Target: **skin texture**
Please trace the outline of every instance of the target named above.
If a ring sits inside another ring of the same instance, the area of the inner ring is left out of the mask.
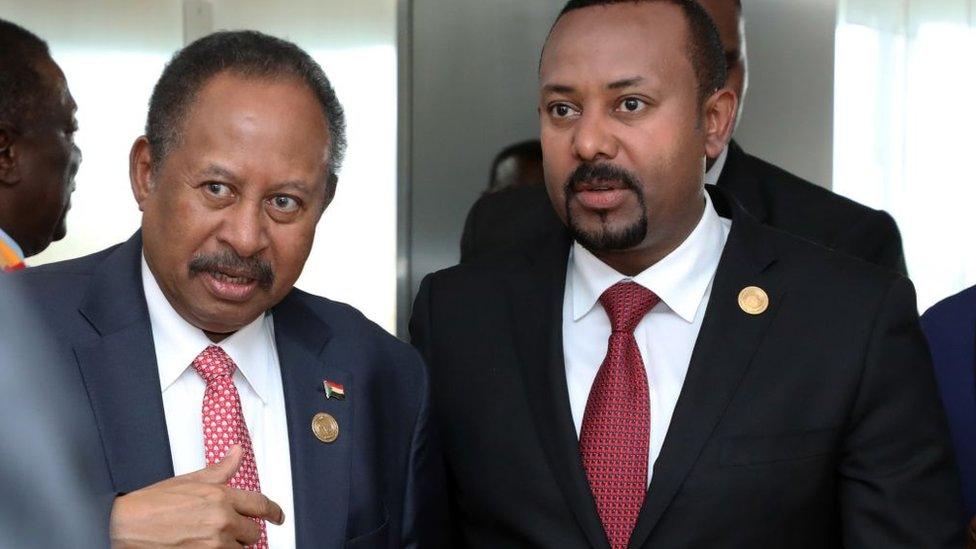
[[[260,535],[259,525],[248,517],[258,517],[280,525],[285,518],[279,506],[260,493],[243,491],[230,488],[225,485],[240,465],[243,454],[239,446],[233,446],[223,461],[205,469],[166,480],[119,498],[113,510],[110,529],[113,548],[170,547],[239,547],[257,541]],[[123,520],[124,513],[152,518],[136,522]],[[119,502],[124,500],[124,505],[120,507]]]
[[[310,252],[318,220],[334,194],[335,186],[327,182],[329,133],[322,109],[311,91],[297,80],[274,81],[249,78],[226,72],[213,77],[200,92],[184,123],[182,142],[157,166],[153,166],[148,141],[141,137],[134,144],[129,162],[133,193],[143,213],[142,225],[145,259],[168,301],[186,321],[206,332],[216,342],[246,325],[279,302],[292,288]],[[223,264],[214,270],[244,281],[230,290],[234,297],[217,290],[213,273],[191,273],[189,266],[193,258],[225,253],[242,265]],[[274,282],[262,287],[248,264],[263,264],[274,273]]]
[[[648,268],[675,249],[697,225],[704,208],[703,178],[706,156],[718,156],[731,134],[736,104],[735,94],[725,88],[714,93],[700,106],[695,75],[687,50],[688,25],[679,7],[663,3],[643,2],[584,8],[568,13],[557,23],[544,48],[540,69],[540,105],[541,137],[548,194],[562,220],[594,235],[624,232],[646,217],[646,227],[636,243],[624,249],[590,249],[597,257],[621,273],[632,276]],[[635,176],[635,189],[628,189],[621,180],[591,180],[567,189],[567,180],[581,166],[611,166]]]
[[[728,72],[726,86],[734,91],[739,99],[736,121],[740,119],[745,96],[748,86],[748,64],[744,21],[741,11],[735,4],[734,0],[698,0],[699,4],[706,10],[718,28],[726,60]]]
[[[328,174],[329,129],[322,108],[311,91],[297,80],[249,78],[225,71],[207,81],[183,120],[183,138],[165,158],[154,164],[146,138],[136,140],[130,156],[130,175],[133,193],[143,213],[143,242],[146,261],[170,304],[188,322],[203,331],[216,342],[249,323],[279,302],[292,288],[311,250],[316,224],[335,193],[335,184]],[[258,528],[248,517],[260,517],[281,525],[281,508],[261,494],[240,491],[223,486],[240,464],[240,452],[235,449],[223,463],[118,497],[113,506],[110,528],[114,547],[240,547],[257,539]],[[190,263],[198,257],[218,258],[207,271],[191,273]],[[239,277],[239,284],[219,285],[210,270]],[[273,283],[258,285],[259,265],[274,273]]]
[[[47,84],[47,89],[42,91],[42,108],[38,109],[38,117],[30,121],[29,127],[17,128],[0,120],[0,225],[23,249],[25,256],[33,256],[47,248],[51,242],[62,239],[66,233],[66,216],[70,206],[70,197],[75,188],[74,179],[81,162],[81,154],[73,139],[78,126],[75,118],[76,104],[70,93],[63,73],[52,59],[44,59],[36,67]]]

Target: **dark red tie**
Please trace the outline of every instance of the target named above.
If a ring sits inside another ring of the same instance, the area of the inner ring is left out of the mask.
[[[649,392],[646,373],[633,331],[649,310],[661,300],[653,292],[633,282],[621,282],[605,291],[599,299],[610,319],[612,328],[607,353],[589,393],[580,434],[580,450],[583,463],[599,515],[612,549],[626,548],[647,491],[647,475],[650,429]]]
[[[239,394],[232,378],[236,365],[223,349],[217,346],[210,345],[195,358],[192,365],[207,384],[202,408],[205,454],[207,464],[212,465],[222,460],[233,444],[241,446],[244,454],[241,464],[236,472],[227,483],[230,487],[242,490],[260,492],[260,484],[251,440],[243,414]],[[255,544],[247,546],[251,549],[268,549],[268,544],[265,520],[254,518],[260,527],[260,540]]]

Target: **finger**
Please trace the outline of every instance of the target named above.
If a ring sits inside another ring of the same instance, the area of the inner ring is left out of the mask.
[[[251,518],[238,515],[234,522],[234,540],[246,546],[253,545],[260,539],[260,524]]]
[[[231,504],[237,512],[250,517],[261,518],[278,525],[282,524],[284,520],[284,515],[282,510],[279,505],[262,494],[257,492],[238,490],[231,490],[230,498]]]
[[[243,452],[238,445],[232,445],[225,455],[223,460],[215,464],[189,474],[182,476],[184,480],[214,484],[226,484],[239,468],[243,457]]]

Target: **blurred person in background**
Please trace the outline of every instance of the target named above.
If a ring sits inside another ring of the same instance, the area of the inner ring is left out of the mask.
[[[727,190],[759,221],[824,246],[902,274],[907,274],[900,234],[893,218],[885,212],[871,209],[807,181],[745,152],[733,139],[718,156],[710,160],[705,182]],[[736,125],[741,118],[749,81],[745,21],[740,0],[697,0],[711,16],[720,33],[728,72],[726,86],[735,91],[739,99]]]
[[[520,142],[509,146],[498,153],[492,163],[488,188],[472,207],[466,218],[461,241],[461,263],[469,262],[488,252],[502,250],[519,242],[528,235],[535,235],[561,227],[545,191],[541,146],[539,139]]]
[[[131,190],[142,213],[141,229],[126,242],[90,256],[30,269],[9,277],[23,288],[62,352],[63,362],[49,367],[73,369],[95,419],[109,478],[101,486],[116,497],[106,506],[111,540],[114,547],[183,546],[278,548],[435,547],[443,528],[438,511],[441,471],[428,423],[428,385],[424,365],[416,352],[349,307],[293,288],[310,252],[318,222],[334,196],[345,143],[345,118],[332,86],[319,65],[297,45],[253,31],[212,33],[179,51],[163,71],[150,100],[145,134],[130,149]]]
[[[8,21],[0,20],[0,270],[11,271],[24,268],[24,258],[38,254],[66,234],[66,220],[75,178],[82,156],[73,139],[78,126],[75,117],[76,105],[71,95],[63,72],[51,57],[47,43],[29,31]]]
[[[77,368],[61,368],[67,363],[53,351],[57,346],[51,335],[38,320],[33,302],[18,292],[11,277],[1,277],[0,283],[0,333],[4,335],[0,349],[0,438],[3,442],[0,462],[0,546],[18,549],[47,549],[55,547],[70,547],[82,549],[104,549],[108,544],[108,509],[113,495],[96,489],[108,481],[94,419]]]
[[[747,153],[732,139],[718,155],[709,159],[705,182],[727,190],[751,214],[761,222],[824,246],[905,275],[906,269],[900,234],[894,219],[887,213],[869,208],[802,179]],[[502,250],[511,246],[558,230],[558,221],[554,216],[537,213],[547,197],[542,186],[523,192],[481,197],[469,214],[462,240],[462,263],[486,253]],[[728,73],[726,84],[739,98],[736,126],[741,118],[749,78],[744,17],[740,0],[698,0],[715,22],[721,37]],[[533,215],[518,215],[514,228],[506,226],[511,212],[533,212]]]

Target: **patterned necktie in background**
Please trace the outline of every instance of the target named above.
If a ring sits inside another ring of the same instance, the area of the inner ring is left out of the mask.
[[[649,393],[646,373],[633,331],[642,319],[660,300],[653,292],[633,282],[621,282],[606,290],[599,299],[610,319],[612,330],[609,340],[607,354],[592,385],[585,410],[580,437],[580,450],[583,463],[600,518],[613,549],[626,549],[647,491],[647,475],[650,429]]]
[[[202,410],[206,464],[212,465],[222,460],[233,444],[241,446],[244,454],[240,467],[228,482],[228,486],[236,489],[260,492],[260,484],[252,445],[243,414],[239,394],[232,378],[236,365],[223,349],[211,344],[194,359],[192,365],[207,384]],[[248,547],[255,549],[268,549],[266,525],[264,520],[254,518],[260,526],[261,536],[257,543]]]

